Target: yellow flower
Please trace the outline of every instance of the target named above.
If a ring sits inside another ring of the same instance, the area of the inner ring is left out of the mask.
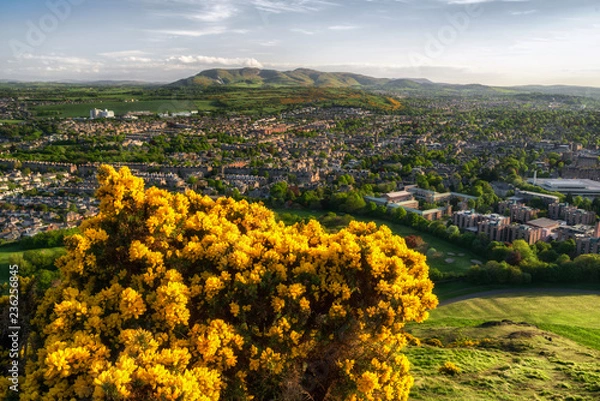
[[[234,317],[237,317],[240,311],[240,308],[238,304],[234,302],[232,302],[228,305],[230,306],[230,311]]]
[[[379,381],[378,377],[374,372],[366,371],[356,380],[356,384],[359,391],[363,393],[367,394],[378,388],[379,388]]]

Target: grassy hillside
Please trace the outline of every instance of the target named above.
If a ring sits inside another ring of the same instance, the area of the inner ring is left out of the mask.
[[[600,355],[600,314],[596,313],[600,295],[571,293],[563,291],[535,292],[467,300],[440,307],[432,312],[429,320],[423,324],[410,326],[408,331],[425,341],[421,347],[409,347],[406,352],[413,365],[412,370],[416,382],[410,400],[459,400],[464,401],[511,400],[596,400],[600,398],[600,366],[597,362]],[[446,362],[453,362],[462,372],[453,376],[440,373],[439,368]]]
[[[338,73],[322,72],[305,68],[301,68],[291,71],[264,70],[256,68],[243,68],[239,69],[212,69],[201,72],[195,76],[177,81],[171,86],[187,86],[191,85],[212,86],[257,87],[267,86],[274,87],[289,86],[287,87],[308,86],[338,88],[358,88],[364,86],[372,87],[385,85],[390,79],[380,79],[352,73]]]
[[[596,312],[600,298],[600,294],[582,294],[558,289],[541,292],[528,292],[524,289],[522,294],[509,294],[470,299],[442,306],[431,312],[431,318],[424,327],[431,325],[435,327],[468,327],[490,320],[502,320],[507,319],[519,322],[523,321],[567,337],[584,345],[600,350],[600,314]]]

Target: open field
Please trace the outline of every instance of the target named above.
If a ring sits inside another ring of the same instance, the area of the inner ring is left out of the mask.
[[[154,113],[177,112],[196,110],[200,110],[204,111],[217,109],[217,107],[212,106],[212,102],[208,100],[188,101],[167,99],[163,100],[146,100],[133,102],[117,101],[100,101],[76,104],[68,104],[46,105],[32,108],[39,117],[57,117],[64,118],[89,117],[89,113],[90,109],[96,108],[113,110],[116,115],[122,115],[128,112],[139,111],[148,111]]]
[[[24,122],[24,120],[4,120],[0,119],[0,124],[18,124]]]
[[[38,95],[39,100],[49,101],[54,103],[31,107],[37,118],[52,117],[64,118],[87,117],[91,108],[112,109],[116,115],[122,115],[130,111],[146,111],[158,113],[197,110],[202,111],[222,110],[252,114],[277,112],[293,107],[298,107],[311,105],[357,107],[370,108],[394,112],[402,107],[398,102],[391,98],[356,90],[332,88],[255,88],[250,87],[243,89],[239,88],[219,90],[214,88],[207,90],[196,88],[171,89],[163,88],[159,91],[144,91],[129,89],[114,90],[91,88],[89,94],[83,87],[72,93],[65,89],[56,89],[56,93],[50,92],[45,96]]]
[[[597,362],[600,357],[600,315],[597,310],[600,294],[587,294],[576,290],[543,290],[492,296],[461,301],[442,306],[432,312],[429,320],[422,324],[410,324],[407,330],[425,342],[423,346],[404,349],[411,362],[415,385],[411,393],[411,400],[459,400],[463,401],[507,400],[550,400],[554,401],[581,400],[591,401],[600,399],[600,366]],[[437,370],[446,362],[453,362],[462,372],[456,375],[444,375]]]
[[[420,232],[412,228],[380,219],[360,216],[353,216],[354,219],[360,221],[373,221],[379,225],[385,225],[389,227],[393,233],[405,237],[409,235],[419,235],[430,247],[435,248],[441,256],[433,258],[428,257],[428,265],[443,272],[464,273],[474,264],[470,260],[480,260],[481,258],[468,250],[429,234]],[[327,212],[319,211],[276,209],[277,214],[287,213],[298,216],[302,218],[313,218],[317,219]]]

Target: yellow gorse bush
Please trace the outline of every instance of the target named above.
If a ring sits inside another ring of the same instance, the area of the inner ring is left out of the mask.
[[[354,223],[335,234],[326,233],[317,221],[287,227],[275,221],[273,213],[261,205],[227,199],[213,200],[195,193],[175,194],[155,188],[144,190],[144,181],[133,176],[126,167],[118,171],[104,165],[98,172],[100,213],[81,224],[81,234],[70,237],[67,254],[58,263],[64,278],[60,285],[50,290],[39,307],[34,322],[22,400],[242,400],[291,399],[292,395],[310,394],[314,399],[347,400],[406,400],[412,383],[407,359],[398,352],[408,341],[403,329],[406,322],[426,320],[429,310],[437,305],[424,256],[407,248],[403,239],[393,235],[387,227],[377,228],[374,223]]]

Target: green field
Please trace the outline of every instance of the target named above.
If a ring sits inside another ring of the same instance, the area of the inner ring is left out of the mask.
[[[96,108],[113,110],[116,115],[122,115],[134,111],[148,111],[154,113],[177,112],[190,111],[195,110],[208,111],[217,109],[210,100],[197,100],[193,101],[185,100],[180,100],[167,99],[163,100],[145,100],[133,102],[117,101],[103,101],[89,102],[77,104],[64,104],[39,106],[32,108],[38,117],[48,117],[50,116],[62,118],[88,117],[91,109]]]
[[[465,273],[473,264],[470,260],[481,260],[481,258],[468,250],[427,233],[423,233],[412,228],[380,219],[358,216],[352,216],[359,221],[373,221],[379,225],[385,225],[389,227],[393,233],[404,237],[410,235],[419,235],[431,248],[435,248],[441,256],[432,258],[428,256],[428,265],[443,272],[454,273]],[[274,209],[278,213],[289,213],[304,218],[317,218],[326,213],[321,211],[294,210],[282,209]],[[453,259],[452,262],[446,260]]]
[[[600,315],[597,311],[600,294],[586,294],[574,291],[556,289],[500,295],[466,300],[442,306],[432,312],[426,323],[409,325],[407,330],[424,341],[424,345],[407,347],[405,351],[411,362],[415,385],[411,393],[411,400],[459,400],[463,401],[500,400],[551,400],[555,401],[580,400],[592,401],[600,399],[600,351]],[[438,368],[448,361],[460,367],[461,373],[454,376],[441,374]],[[432,346],[432,339],[438,339],[437,346]]]
[[[204,89],[199,87],[187,88],[165,88],[146,90],[128,88],[117,89],[101,88],[77,88],[70,90],[61,87],[39,89],[37,93],[38,99],[55,103],[31,107],[37,118],[52,117],[64,118],[87,117],[90,109],[97,108],[113,110],[117,116],[132,111],[148,111],[156,113],[197,110],[202,111],[223,110],[229,112],[238,112],[250,114],[278,112],[289,108],[307,105],[357,107],[393,111],[401,109],[399,104],[385,97],[357,90],[333,88],[278,88],[274,87],[264,88],[249,88]]]
[[[0,124],[18,124],[24,122],[24,120],[4,120],[0,119]]]

